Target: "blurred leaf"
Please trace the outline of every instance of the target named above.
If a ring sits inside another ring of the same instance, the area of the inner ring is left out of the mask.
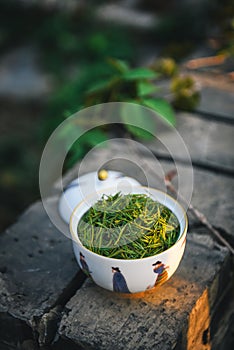
[[[133,126],[128,124],[129,125],[125,125],[125,128],[134,136],[139,139],[147,140],[151,140],[153,139],[153,135],[147,131],[141,128]]]
[[[77,140],[74,143],[70,149],[68,155],[66,159],[65,166],[66,169],[71,167],[80,159],[85,156],[85,155],[90,149],[92,147],[96,146],[105,141],[108,139],[107,136],[102,130],[96,128],[91,130],[90,130],[85,133]]]
[[[108,63],[118,70],[119,72],[123,73],[128,71],[129,70],[129,66],[127,62],[126,61],[114,58],[110,57],[112,58],[108,58]]]
[[[130,133],[138,138],[148,140],[152,139],[155,132],[156,126],[155,120],[148,115],[147,115],[139,104],[135,104],[135,108],[131,107],[130,110],[128,108],[124,107],[121,114],[121,118],[124,124],[124,126]]]
[[[64,165],[65,169],[68,169],[74,166],[77,162],[80,159],[85,155],[86,151],[84,145],[82,145],[77,142],[76,142],[70,150],[66,159],[65,160]]]
[[[148,79],[154,79],[158,77],[159,75],[158,73],[154,72],[150,69],[146,68],[142,67],[144,68],[139,68],[133,69],[124,73],[122,77],[123,77],[124,80],[131,80]]]
[[[103,130],[97,129],[93,129],[89,131],[84,135],[85,139],[85,142],[90,146],[95,146],[107,140],[108,140],[107,134],[102,131]]]
[[[173,126],[175,125],[176,121],[174,112],[170,104],[166,101],[158,98],[159,99],[144,99],[143,102],[144,105],[152,109],[157,112],[158,116],[159,115],[170,124]]]
[[[86,93],[87,95],[91,94],[100,93],[104,91],[109,89],[118,82],[119,79],[116,77],[111,78],[113,79],[108,79],[96,82],[96,83],[91,86],[92,87],[88,89]]]
[[[87,90],[86,94],[91,94],[100,92],[104,90],[107,90],[109,88],[110,84],[110,79],[106,79],[108,80],[99,81],[95,83]]]
[[[71,147],[71,139],[72,139],[76,140],[82,133],[82,128],[81,130],[78,126],[71,122],[64,124],[62,128],[60,127],[56,142],[59,143],[58,148],[60,147],[62,142],[64,146],[68,151]]]
[[[141,96],[149,95],[153,93],[157,90],[157,87],[151,83],[146,81],[139,81],[137,85],[137,89],[138,95],[139,96],[143,97]]]
[[[100,33],[95,33],[90,35],[90,38],[87,38],[88,45],[90,49],[91,49],[95,52],[100,53],[107,51],[109,46],[107,37],[106,37],[104,33],[102,33],[98,32]]]
[[[74,125],[71,123],[67,124],[67,122],[62,128],[60,127],[58,134],[58,136],[57,136],[59,140],[64,140],[68,137],[70,137],[71,132],[73,135],[74,129]]]

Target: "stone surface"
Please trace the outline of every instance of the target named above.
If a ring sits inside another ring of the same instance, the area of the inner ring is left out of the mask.
[[[139,299],[123,299],[108,293],[88,282],[65,307],[72,311],[63,317],[60,329],[60,339],[52,348],[57,349],[75,349],[80,344],[96,349],[123,348],[127,346],[142,349],[184,349],[209,349],[210,336],[207,328],[215,313],[217,299],[227,288],[229,281],[229,269],[227,260],[227,251],[219,246],[201,230],[199,235],[188,235],[188,245],[184,259],[177,273],[164,287]],[[42,332],[38,339],[42,342],[52,341],[56,331],[56,325],[60,317],[60,310],[52,308],[55,304],[61,304],[61,300],[68,300],[72,294],[69,285],[76,275],[77,267],[71,248],[71,242],[57,231],[51,224],[39,202],[26,212],[15,225],[0,236],[0,326],[0,344],[4,350],[16,340],[23,344],[27,341],[34,342],[32,329]],[[106,149],[100,149],[90,154],[90,158],[80,165],[80,172],[93,171],[106,164],[111,168],[118,169],[135,176],[144,183],[163,189],[163,182],[155,176],[174,168],[174,163],[161,161],[157,168],[147,157],[143,158],[138,153],[133,153],[131,148],[124,151],[123,143],[116,143]],[[233,225],[233,219],[229,214],[232,208],[233,188],[233,179],[202,170],[195,169],[195,175],[193,203],[207,215],[212,224],[219,226],[219,222],[229,233]],[[180,164],[179,172],[184,179],[182,183],[183,191],[187,191],[186,186],[192,186],[186,180],[190,168]],[[10,340],[4,329],[15,328]],[[65,182],[73,178],[77,168],[67,175]],[[157,173],[145,175],[148,166]],[[44,336],[47,325],[49,330],[49,340]],[[206,347],[201,344],[201,339],[207,339]],[[32,320],[41,320],[35,326]],[[88,334],[83,328],[88,327]],[[52,200],[55,209],[56,201]],[[175,186],[178,179],[174,178]],[[118,159],[120,154],[124,159]],[[132,160],[129,164],[126,158]],[[192,221],[193,226],[198,221]],[[161,347],[163,341],[165,348]],[[155,319],[155,314],[160,316]]]
[[[234,293],[234,288],[232,288],[226,298],[226,303],[221,307],[214,320],[213,325],[211,325],[211,334],[213,334],[212,350],[232,350],[234,342],[234,301],[233,297]]]
[[[224,91],[212,88],[213,87],[207,87],[202,89],[201,97],[201,101],[197,109],[195,109],[199,112],[203,112],[208,113],[215,116],[222,116],[233,120],[234,116],[233,115],[234,93],[234,89],[233,91]]]
[[[76,278],[79,273],[79,269],[74,257],[71,245],[71,241],[60,233],[51,223],[40,202],[38,202],[30,207],[19,219],[17,223],[12,226],[0,235],[0,325],[6,318],[13,329],[18,324],[24,325],[23,329],[27,329],[26,338],[30,332],[34,319],[38,319],[54,305],[63,303],[63,297],[66,301],[66,293],[70,293],[74,287],[71,281],[75,284]],[[3,342],[4,344],[4,335],[0,330],[0,349]],[[20,336],[22,329],[18,331],[18,341],[22,340]],[[67,285],[70,285],[71,290],[66,290]]]
[[[52,82],[48,75],[45,74],[41,69],[39,63],[39,54],[35,48],[27,46],[15,49],[1,57],[0,64],[0,98],[12,98],[20,100],[40,99],[45,98],[48,93],[51,92],[52,86]]]
[[[233,81],[225,72],[225,63],[215,72],[202,72],[190,70],[188,74],[192,75],[195,80],[199,85],[201,89],[201,100],[197,108],[196,107],[196,112],[201,112],[208,115],[209,118],[214,118],[216,117],[225,120],[230,120],[233,124],[234,114],[233,116],[234,93]],[[233,59],[231,59],[230,66],[230,71],[234,70],[233,69]]]
[[[33,5],[39,6],[47,8],[56,8],[70,11],[78,8],[83,5],[84,1],[82,0],[20,0],[20,2],[24,5],[32,6]]]
[[[213,167],[222,168],[222,170],[227,171],[234,172],[233,138],[234,132],[234,125],[200,118],[193,114],[185,112],[176,114],[176,128],[180,135],[183,139],[193,162],[203,165]],[[163,130],[158,129],[158,133],[163,143],[169,145],[174,152],[170,155],[175,159],[180,159],[182,160],[180,147],[177,147],[177,135],[168,128]],[[149,143],[146,145],[158,155],[163,156],[170,156],[168,150],[158,141]]]
[[[234,222],[234,218],[231,214],[233,210],[234,184],[234,180],[233,177],[223,175],[218,173],[202,170],[196,167],[193,168],[193,183],[187,181],[187,177],[191,170],[191,168],[183,165],[177,164],[177,169],[180,174],[180,187],[178,187],[178,179],[176,178],[172,181],[176,188],[180,189],[180,193],[185,197],[190,193],[192,185],[192,199],[190,203],[206,216],[211,224],[220,230],[222,234],[227,234],[230,241],[234,244],[234,236],[233,232]],[[161,164],[166,174],[170,170],[175,168],[173,164],[168,163],[162,161]],[[199,221],[192,216],[189,210],[189,221],[191,226],[199,224]]]
[[[222,229],[231,236],[229,237],[232,241],[232,245],[234,242],[234,236],[233,232],[234,222],[234,218],[232,214],[233,209],[234,187],[234,179],[230,177],[195,169],[194,172],[194,182],[192,202],[193,205],[206,215],[211,224],[220,229],[222,234]]]
[[[105,4],[100,6],[97,10],[97,19],[110,23],[115,23],[122,26],[128,26],[128,27],[140,30],[150,30],[154,29],[157,24],[159,23],[159,19],[156,15],[149,12],[143,12],[133,8],[129,7],[124,4]]]
[[[89,279],[66,305],[67,312],[62,319],[59,330],[60,336],[67,338],[85,349],[145,349],[190,349],[210,349],[210,340],[208,339],[207,344],[203,344],[204,332],[209,332],[209,324],[215,304],[222,294],[224,284],[228,285],[230,276],[224,266],[229,263],[227,250],[214,244],[210,237],[193,234],[188,234],[188,241],[185,254],[180,266],[172,278],[162,286],[155,290],[128,297],[122,297],[116,294],[104,290],[96,285]]]

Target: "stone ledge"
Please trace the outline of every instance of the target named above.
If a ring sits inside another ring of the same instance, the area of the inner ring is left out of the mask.
[[[73,11],[79,9],[79,8],[84,6],[84,1],[82,0],[19,0],[20,3],[25,6],[36,6],[47,9],[55,9],[62,10]]]
[[[67,339],[83,349],[107,350],[112,349],[156,349],[164,350],[175,349],[209,349],[210,340],[208,336],[206,345],[202,339],[204,334],[209,334],[209,326],[215,305],[229,284],[230,278],[229,265],[229,256],[227,250],[215,244],[211,237],[204,235],[202,241],[200,235],[188,234],[188,241],[186,251],[180,267],[171,279],[153,292],[149,291],[136,297],[123,298],[119,295],[106,291],[99,287],[89,280],[78,290],[76,294],[66,305],[68,313],[63,316],[59,330],[61,338]]]
[[[234,118],[233,115],[233,104],[234,100],[233,96],[233,92],[231,89],[228,91],[224,91],[210,87],[205,87],[202,89],[201,96],[201,102],[197,108],[196,109],[197,112],[207,113],[210,115],[219,116],[222,120],[222,116],[225,120],[230,120],[232,123]],[[215,76],[214,78],[218,79]]]
[[[89,280],[81,289],[76,292],[83,280],[80,274],[77,279],[78,267],[71,248],[71,242],[54,228],[40,203],[35,203],[19,219],[17,223],[0,235],[0,348],[7,349],[8,345],[14,348],[19,343],[29,343],[34,350],[34,335],[42,346],[53,342],[64,304],[70,313],[64,314],[59,328],[60,338],[50,349],[77,349],[81,346],[108,350],[108,346],[119,349],[123,348],[127,349],[137,345],[139,349],[171,349],[180,350],[189,345],[188,349],[209,349],[209,331],[207,327],[210,321],[214,320],[218,301],[223,298],[228,288],[231,270],[228,253],[208,236],[206,230],[198,235],[195,229],[198,222],[190,219],[195,234],[188,234],[188,244],[184,258],[177,272],[170,281],[159,289],[138,299],[122,299],[95,286]],[[230,177],[195,169],[193,204],[206,214],[211,223],[222,228],[231,234],[234,220],[230,215],[233,196],[233,181]],[[139,158],[132,158],[133,164],[113,160],[113,154],[124,158],[125,153],[119,144],[113,149],[99,149],[83,165],[81,172],[93,171],[110,161],[113,167],[130,175],[134,174],[144,184],[144,175],[138,165]],[[151,186],[165,190],[163,183],[151,174],[148,179]],[[182,186],[186,193],[186,186],[191,186],[186,177],[188,167],[181,165],[183,177]],[[160,165],[165,173],[175,167],[174,163],[161,161]],[[9,340],[2,324],[15,330]],[[57,207],[57,196],[49,200],[56,210]],[[69,181],[72,174],[78,176],[75,168],[64,181]],[[50,331],[49,338],[44,337],[47,325]],[[133,153],[126,151],[127,159]],[[200,344],[201,338],[208,344]],[[88,334],[83,334],[85,328]],[[59,192],[55,185],[55,192]],[[155,314],[159,315],[156,319]]]
[[[66,303],[66,289],[69,284],[71,290],[75,291],[71,283],[77,284],[76,277],[79,272],[79,268],[74,257],[71,245],[71,241],[59,232],[51,223],[41,203],[39,202],[31,206],[19,219],[17,223],[12,226],[0,235],[0,325],[6,317],[10,326],[14,329],[16,324],[20,324],[24,327],[18,330],[18,338],[14,331],[11,340],[13,345],[22,340],[20,334],[24,333],[23,328],[27,330],[26,337],[35,324],[35,320],[39,320],[44,313],[48,311],[57,304],[63,302],[62,297],[63,295]],[[4,338],[7,334],[3,334],[0,326],[0,349]]]
[[[180,135],[183,139],[189,152],[192,162],[214,168],[221,169],[221,170],[234,173],[234,158],[232,149],[234,129],[234,125],[200,118],[196,115],[186,112],[181,112],[176,114],[176,128]],[[170,146],[173,151],[173,159],[178,159],[184,161],[181,158],[181,150],[177,147],[177,137],[168,127],[168,130],[159,130],[160,140],[165,141],[165,144]],[[168,150],[161,142],[155,141],[145,144],[154,152],[160,156],[169,157],[171,156]]]

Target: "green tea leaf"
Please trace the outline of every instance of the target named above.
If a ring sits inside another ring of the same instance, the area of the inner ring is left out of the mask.
[[[174,112],[170,104],[166,101],[162,99],[158,98],[159,99],[144,99],[143,102],[144,105],[152,109],[157,112],[158,116],[159,115],[171,125],[174,126],[176,122]]]
[[[124,80],[131,80],[148,79],[154,79],[158,77],[158,73],[155,72],[150,69],[146,68],[137,68],[130,70],[123,74],[123,76],[122,76]]]
[[[137,259],[154,255],[163,251],[171,247],[177,241],[180,230],[180,225],[178,219],[171,210],[163,205],[144,194],[133,194],[123,195],[120,191],[114,195],[107,195],[103,194],[102,198],[95,203],[83,216],[78,225],[79,238],[83,245],[90,250],[98,254],[118,259]]]

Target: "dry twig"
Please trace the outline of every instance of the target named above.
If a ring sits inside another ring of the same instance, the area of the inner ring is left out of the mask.
[[[193,59],[187,62],[185,66],[189,69],[198,69],[198,68],[214,66],[220,65],[224,63],[228,56],[224,54],[220,54],[220,55],[206,57],[198,58]]]

